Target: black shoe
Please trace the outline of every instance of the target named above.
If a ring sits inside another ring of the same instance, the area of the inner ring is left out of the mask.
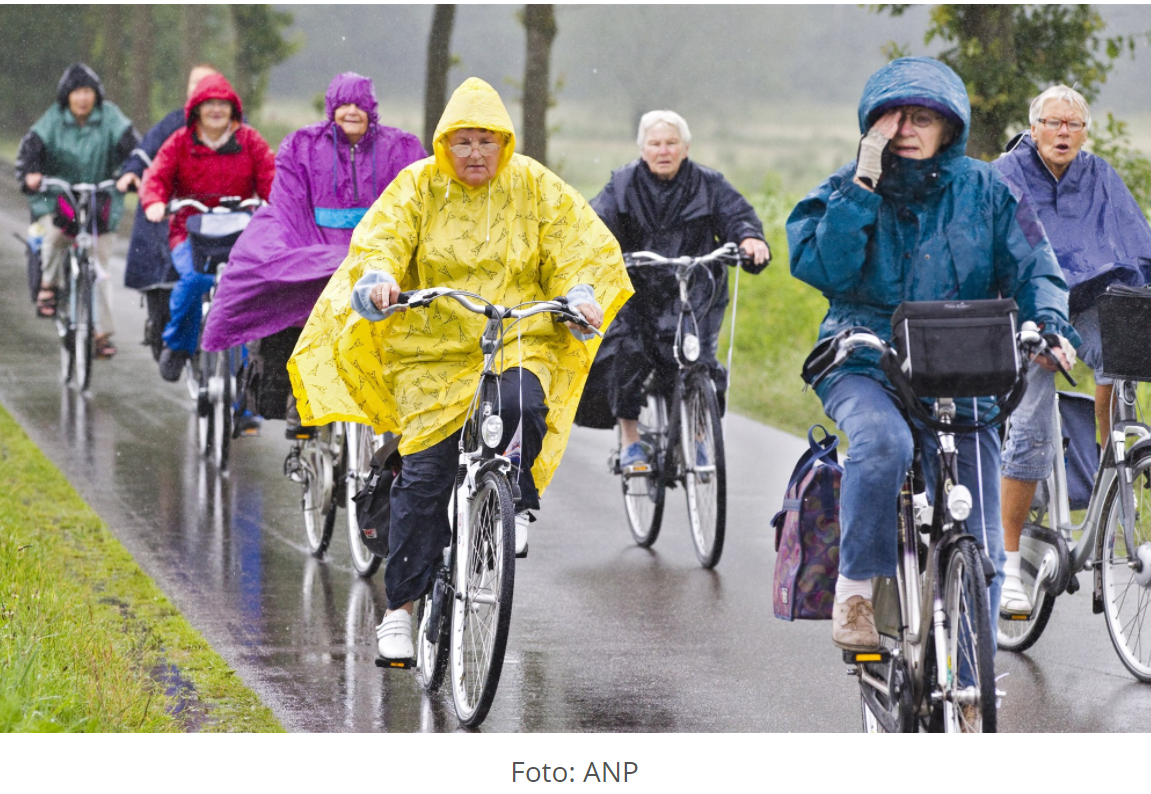
[[[184,370],[186,362],[190,359],[190,355],[183,351],[173,350],[169,348],[165,347],[160,356],[159,361],[159,369],[161,377],[166,381],[171,382],[175,382],[179,380]]]

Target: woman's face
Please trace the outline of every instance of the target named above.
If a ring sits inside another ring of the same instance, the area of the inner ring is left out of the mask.
[[[1064,99],[1046,101],[1040,113],[1041,118],[1049,122],[1060,122],[1057,130],[1049,130],[1043,122],[1031,125],[1031,134],[1041,157],[1055,176],[1060,178],[1078,154],[1087,139],[1087,131],[1082,113]],[[1071,131],[1068,126],[1072,123],[1085,125],[1077,131]]]
[[[232,106],[229,101],[222,99],[208,99],[198,104],[199,119],[198,126],[211,138],[216,139],[227,130],[232,120]]]
[[[69,109],[74,117],[79,121],[85,121],[95,107],[97,96],[96,92],[93,88],[85,86],[72,90],[68,95],[68,103]]]
[[[640,156],[654,175],[663,180],[669,180],[674,178],[688,154],[689,145],[682,142],[679,131],[675,126],[664,123],[657,123],[647,130]]]
[[[451,132],[447,138],[448,153],[451,158],[453,167],[460,180],[472,187],[482,185],[496,176],[502,148],[504,144],[501,134],[486,129],[466,128]],[[466,150],[467,154],[460,154]]]
[[[903,158],[921,160],[931,158],[937,154],[942,145],[945,128],[944,118],[933,110],[920,106],[911,105],[900,108],[901,116],[898,129],[890,144],[891,152]]]
[[[340,126],[351,144],[355,145],[368,129],[369,118],[367,113],[354,104],[350,103],[339,106],[334,112],[334,122]]]

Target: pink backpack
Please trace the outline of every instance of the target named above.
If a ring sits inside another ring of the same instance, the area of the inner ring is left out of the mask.
[[[772,519],[777,554],[774,577],[773,604],[775,616],[789,622],[798,619],[819,620],[831,619],[836,581],[838,575],[840,530],[839,517],[840,483],[843,471],[837,460],[836,448],[840,440],[820,425],[813,425],[808,434],[810,449],[803,454],[793,471],[781,509]],[[818,442],[813,436],[817,427],[824,435]]]

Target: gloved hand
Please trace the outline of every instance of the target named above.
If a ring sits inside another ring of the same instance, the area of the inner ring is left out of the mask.
[[[861,138],[857,159],[856,177],[873,189],[877,185],[882,173],[882,154],[889,142],[888,138],[874,127]]]

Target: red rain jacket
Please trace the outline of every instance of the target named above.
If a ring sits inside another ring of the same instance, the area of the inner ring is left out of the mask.
[[[233,120],[242,120],[241,100],[223,75],[210,75],[201,81],[185,107],[186,126],[172,134],[162,146],[145,174],[140,192],[140,202],[146,207],[157,202],[167,203],[170,199],[193,198],[209,206],[218,206],[220,197],[235,196],[269,198],[275,167],[274,153],[260,134],[247,124],[240,123],[231,140],[215,152],[196,138],[193,111],[201,103],[210,99],[225,99],[233,104]],[[196,211],[185,207],[171,219],[168,244],[173,248],[187,238],[186,218]]]

